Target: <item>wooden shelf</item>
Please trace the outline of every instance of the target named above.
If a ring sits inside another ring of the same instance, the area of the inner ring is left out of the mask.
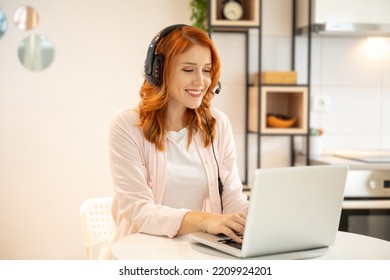
[[[291,135],[298,134],[306,134],[308,131],[307,119],[308,115],[307,109],[308,95],[307,87],[297,86],[285,86],[281,87],[275,86],[263,86],[261,89],[260,130],[260,134],[287,134]],[[251,132],[258,132],[258,87],[250,87],[249,92],[249,112],[248,127]],[[276,128],[267,126],[267,114],[280,114],[298,118],[293,127],[287,128]]]
[[[258,27],[260,23],[259,8],[259,0],[245,0],[241,1],[244,11],[242,19],[238,20],[228,20],[223,18],[222,13],[223,4],[223,0],[211,0],[211,8],[210,12],[211,18],[210,17],[211,26],[226,27]]]

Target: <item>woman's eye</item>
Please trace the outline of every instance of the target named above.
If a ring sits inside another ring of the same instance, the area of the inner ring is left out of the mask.
[[[204,69],[203,72],[210,73],[212,71],[209,69]]]
[[[193,69],[183,69],[184,72],[193,72]]]

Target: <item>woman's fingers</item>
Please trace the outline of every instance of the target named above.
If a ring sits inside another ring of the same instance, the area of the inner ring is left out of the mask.
[[[238,213],[240,214],[233,214],[228,220],[226,226],[227,226],[225,234],[237,242],[240,243],[242,242],[242,236],[244,232],[246,219],[246,215],[242,213]]]
[[[243,236],[239,235],[232,230],[228,228],[226,228],[224,233],[223,234],[227,236],[233,240],[238,243],[242,243],[242,237]]]
[[[220,233],[224,234],[238,243],[242,243],[242,236],[244,232],[246,220],[246,216],[244,213],[224,214],[213,214],[209,213],[204,221],[205,223],[205,231],[212,234],[220,234]]]
[[[242,243],[242,236],[244,232],[246,219],[246,215],[242,213],[237,213],[233,214],[227,214],[219,215],[219,222],[217,222],[217,225],[216,232],[213,233],[219,234],[217,233],[222,233],[238,243]]]

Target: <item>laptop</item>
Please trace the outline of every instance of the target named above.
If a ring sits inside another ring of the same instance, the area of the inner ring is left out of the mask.
[[[244,258],[267,256],[284,253],[283,259],[300,259],[320,256],[326,253],[328,247],[334,244],[335,239],[339,224],[348,169],[346,165],[323,165],[319,166],[306,166],[259,169],[255,171],[245,229],[241,248],[236,248],[238,244],[231,241],[228,237],[200,232],[189,234],[189,238],[196,244],[206,247],[210,247],[237,257]]]

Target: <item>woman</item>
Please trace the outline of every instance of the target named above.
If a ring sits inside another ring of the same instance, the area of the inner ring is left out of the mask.
[[[231,127],[227,116],[218,110],[209,108],[220,74],[220,61],[214,45],[206,33],[194,27],[183,25],[175,25],[163,29],[151,42],[145,62],[145,80],[140,91],[141,100],[137,109],[119,112],[112,120],[110,134],[110,160],[115,189],[112,211],[116,225],[114,241],[133,233],[140,232],[155,235],[173,237],[199,231],[215,234],[222,233],[241,243],[240,235],[244,230],[248,201],[242,194],[242,184],[237,172],[235,147]],[[220,195],[218,190],[219,181],[223,184]]]

